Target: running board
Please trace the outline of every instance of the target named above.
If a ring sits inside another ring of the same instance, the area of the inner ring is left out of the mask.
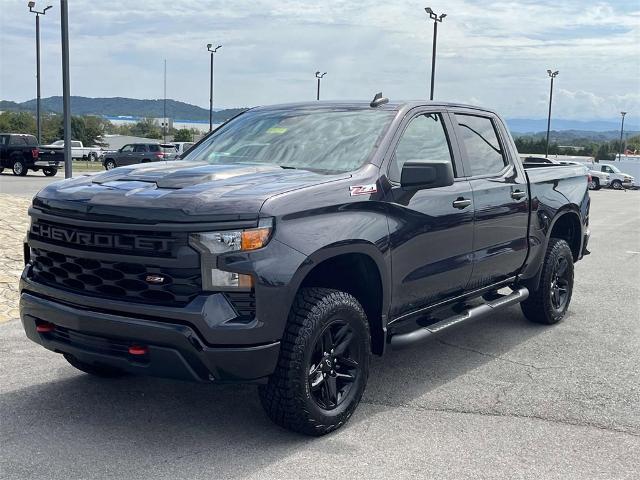
[[[527,288],[523,287],[511,293],[491,301],[472,308],[461,314],[440,321],[427,327],[421,328],[408,333],[400,334],[392,336],[390,342],[393,349],[402,349],[420,342],[433,335],[458,324],[487,316],[499,310],[522,302],[528,298],[529,292]]]

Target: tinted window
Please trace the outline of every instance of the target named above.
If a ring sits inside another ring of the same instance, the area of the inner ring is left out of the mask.
[[[9,137],[5,135],[0,135],[0,145],[7,145],[8,143]]]
[[[390,169],[389,176],[392,181],[399,182],[402,168],[407,161],[421,162],[432,161],[444,161],[452,163],[452,157],[440,114],[425,114],[412,119],[403,134],[396,148],[395,154]]]
[[[145,145],[135,145],[134,150],[134,152],[140,153],[142,152],[146,152],[146,150]]]
[[[126,145],[120,150],[123,152],[133,152],[133,146],[131,145]]]
[[[504,168],[507,163],[498,138],[493,122],[490,118],[460,114],[456,114],[456,118],[460,127],[463,142],[465,146],[471,169],[471,175],[485,175],[499,172]]]
[[[160,145],[156,144],[152,144],[148,145],[149,152],[160,152],[161,150],[161,149]],[[141,151],[145,151],[143,145],[143,150]]]

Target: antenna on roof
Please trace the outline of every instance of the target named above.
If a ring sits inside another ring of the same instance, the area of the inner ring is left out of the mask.
[[[371,103],[370,102],[370,106],[374,108],[380,106],[389,102],[389,99],[385,97],[382,97],[382,92],[378,92],[374,97]]]

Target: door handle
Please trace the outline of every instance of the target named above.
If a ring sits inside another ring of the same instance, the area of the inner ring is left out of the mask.
[[[457,199],[452,203],[453,207],[459,209],[463,209],[471,205],[472,201],[461,197]]]
[[[526,195],[526,193],[522,191],[518,190],[516,190],[511,193],[511,197],[515,200],[519,200],[525,197]]]

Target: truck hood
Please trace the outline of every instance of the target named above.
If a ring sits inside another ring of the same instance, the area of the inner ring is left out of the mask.
[[[198,162],[173,161],[122,167],[101,174],[79,177],[51,184],[39,192],[34,201],[34,207],[48,213],[81,218],[135,223],[208,222],[256,219],[264,202],[271,196],[298,189],[348,178],[350,174],[325,175],[305,170],[287,169],[271,165],[243,164],[214,165]]]

